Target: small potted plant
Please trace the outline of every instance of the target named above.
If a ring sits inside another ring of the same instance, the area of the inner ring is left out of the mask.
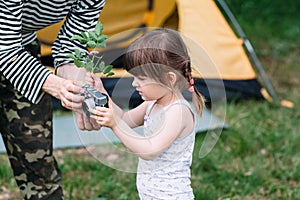
[[[111,71],[113,67],[112,65],[106,65],[98,51],[95,51],[95,49],[104,48],[106,47],[106,41],[109,36],[102,34],[103,26],[101,22],[98,22],[94,30],[95,31],[83,32],[79,35],[74,35],[70,38],[71,42],[76,40],[85,45],[89,48],[90,52],[84,52],[78,49],[74,49],[74,54],[70,54],[67,56],[73,60],[75,65],[80,68],[84,68],[88,71],[94,73],[98,73],[103,74],[107,76],[111,76],[115,74]],[[89,109],[93,108],[96,106],[104,106],[108,107],[108,95],[101,93],[94,88],[87,84],[83,86],[85,99],[82,103],[82,106],[84,114],[89,117],[90,116]]]
[[[76,40],[83,44],[87,45],[87,47],[92,51],[87,52],[83,52],[78,49],[75,49],[74,54],[69,54],[68,57],[72,59],[73,59],[74,63],[77,67],[82,68],[82,67],[89,71],[93,73],[101,73],[107,76],[111,76],[115,74],[111,71],[113,67],[112,65],[105,65],[105,63],[102,58],[102,56],[100,56],[98,51],[95,51],[95,49],[104,48],[106,47],[106,41],[108,38],[108,36],[103,34],[102,35],[103,25],[101,22],[98,22],[94,30],[94,31],[85,32],[81,32],[81,35],[74,35],[70,38],[71,42]]]

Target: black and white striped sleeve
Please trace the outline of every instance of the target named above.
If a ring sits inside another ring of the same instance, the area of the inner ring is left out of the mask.
[[[79,49],[82,51],[87,51],[87,48],[78,42],[71,42],[70,39],[74,34],[80,34],[81,32],[90,31],[94,29],[98,21],[99,16],[105,4],[105,0],[82,0],[77,2],[77,4],[73,6],[64,23],[59,33],[57,38],[52,47],[52,55],[54,59],[54,65],[55,67],[74,62],[70,59],[65,56],[75,51],[73,49]]]
[[[1,0],[0,3],[0,68],[1,72],[21,94],[33,103],[38,103],[44,94],[41,89],[43,84],[47,77],[51,72],[40,64],[37,60],[26,52],[22,46],[21,41],[22,43],[22,26],[21,22],[22,12],[22,0],[7,0],[5,1]]]

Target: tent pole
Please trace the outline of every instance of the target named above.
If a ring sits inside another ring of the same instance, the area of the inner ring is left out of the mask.
[[[225,0],[215,0],[220,4],[222,8],[225,12],[231,21],[235,28],[240,38],[241,37],[243,39],[245,47],[250,54],[255,64],[258,69],[261,76],[265,83],[266,87],[269,92],[275,103],[279,103],[279,100],[273,87],[265,72],[265,71],[254,50],[253,47],[240,26],[236,19],[227,5],[224,1]]]

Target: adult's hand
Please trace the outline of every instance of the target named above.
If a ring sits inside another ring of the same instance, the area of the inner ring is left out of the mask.
[[[82,87],[85,83],[87,72],[88,71],[84,68],[79,68],[73,64],[66,64],[61,66],[56,69],[56,75],[65,79],[72,80],[76,80],[77,84],[81,85]]]
[[[50,74],[45,81],[43,85],[42,90],[47,93],[60,100],[61,100],[62,106],[68,109],[75,111],[80,112],[82,107],[82,102],[84,98],[81,94],[84,92],[83,88],[77,84],[76,85],[76,81],[72,80],[68,80],[64,79],[52,74]]]
[[[99,130],[101,127],[102,126],[98,124],[95,119],[88,117],[87,117],[82,113],[76,112],[75,115],[77,125],[80,130]]]
[[[73,64],[67,64],[61,66],[56,69],[56,74],[61,77],[71,80],[75,80],[77,85],[80,87],[87,83],[91,85],[92,86],[95,84],[88,81],[91,73],[86,71],[86,69],[77,67]],[[100,125],[96,123],[95,119],[90,118],[85,116],[82,112],[82,102],[81,100],[79,107],[80,108],[74,111],[76,111],[75,116],[77,125],[80,130],[98,130],[102,127]]]

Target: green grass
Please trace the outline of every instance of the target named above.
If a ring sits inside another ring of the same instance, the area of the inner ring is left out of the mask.
[[[286,108],[264,101],[257,101],[253,100],[227,104],[226,108],[219,108],[221,112],[226,110],[226,121],[232,128],[223,131],[217,143],[211,152],[204,158],[199,159],[199,153],[205,134],[197,134],[196,142],[192,167],[192,185],[197,199],[214,200],[223,200],[227,199],[236,200],[275,200],[279,199],[290,200],[300,199],[300,133],[300,86],[300,72],[299,68],[300,48],[299,37],[300,33],[299,14],[300,5],[299,1],[263,0],[250,1],[228,0],[229,5],[254,47],[280,99],[290,100],[295,104],[294,108]],[[138,199],[135,185],[135,174],[122,172],[106,166],[94,158],[84,149],[63,149],[54,151],[63,174],[63,184],[66,200],[88,199],[95,200],[113,200]],[[9,195],[11,199],[19,199],[20,196],[11,172],[6,155],[0,154],[0,199],[6,199],[3,195]]]
[[[233,199],[300,199],[300,174],[298,170],[300,166],[299,150],[299,127],[300,115],[296,109],[290,109],[274,106],[267,103],[248,102],[233,105],[229,104],[227,108],[227,120],[233,127],[228,130],[223,132],[217,144],[211,153],[203,159],[197,160],[197,155],[193,164],[193,179],[194,187],[199,198],[208,199],[215,199],[229,197]],[[201,141],[202,135],[198,135],[197,142]],[[199,145],[196,145],[195,154]]]
[[[281,107],[265,102],[248,101],[240,103],[229,103],[226,108],[226,121],[233,127],[222,132],[221,136],[213,150],[205,157],[201,159],[198,156],[205,134],[197,134],[192,169],[192,184],[197,199],[290,199],[300,199],[300,170],[299,143],[300,139],[299,128],[300,114],[296,108],[292,109]],[[58,162],[63,173],[63,182],[66,199],[137,199],[137,194],[135,186],[135,174],[122,172],[106,166],[94,158],[84,149],[65,149],[55,151]],[[5,155],[1,155],[0,184],[10,191],[17,191]],[[2,187],[0,194],[5,192]]]

